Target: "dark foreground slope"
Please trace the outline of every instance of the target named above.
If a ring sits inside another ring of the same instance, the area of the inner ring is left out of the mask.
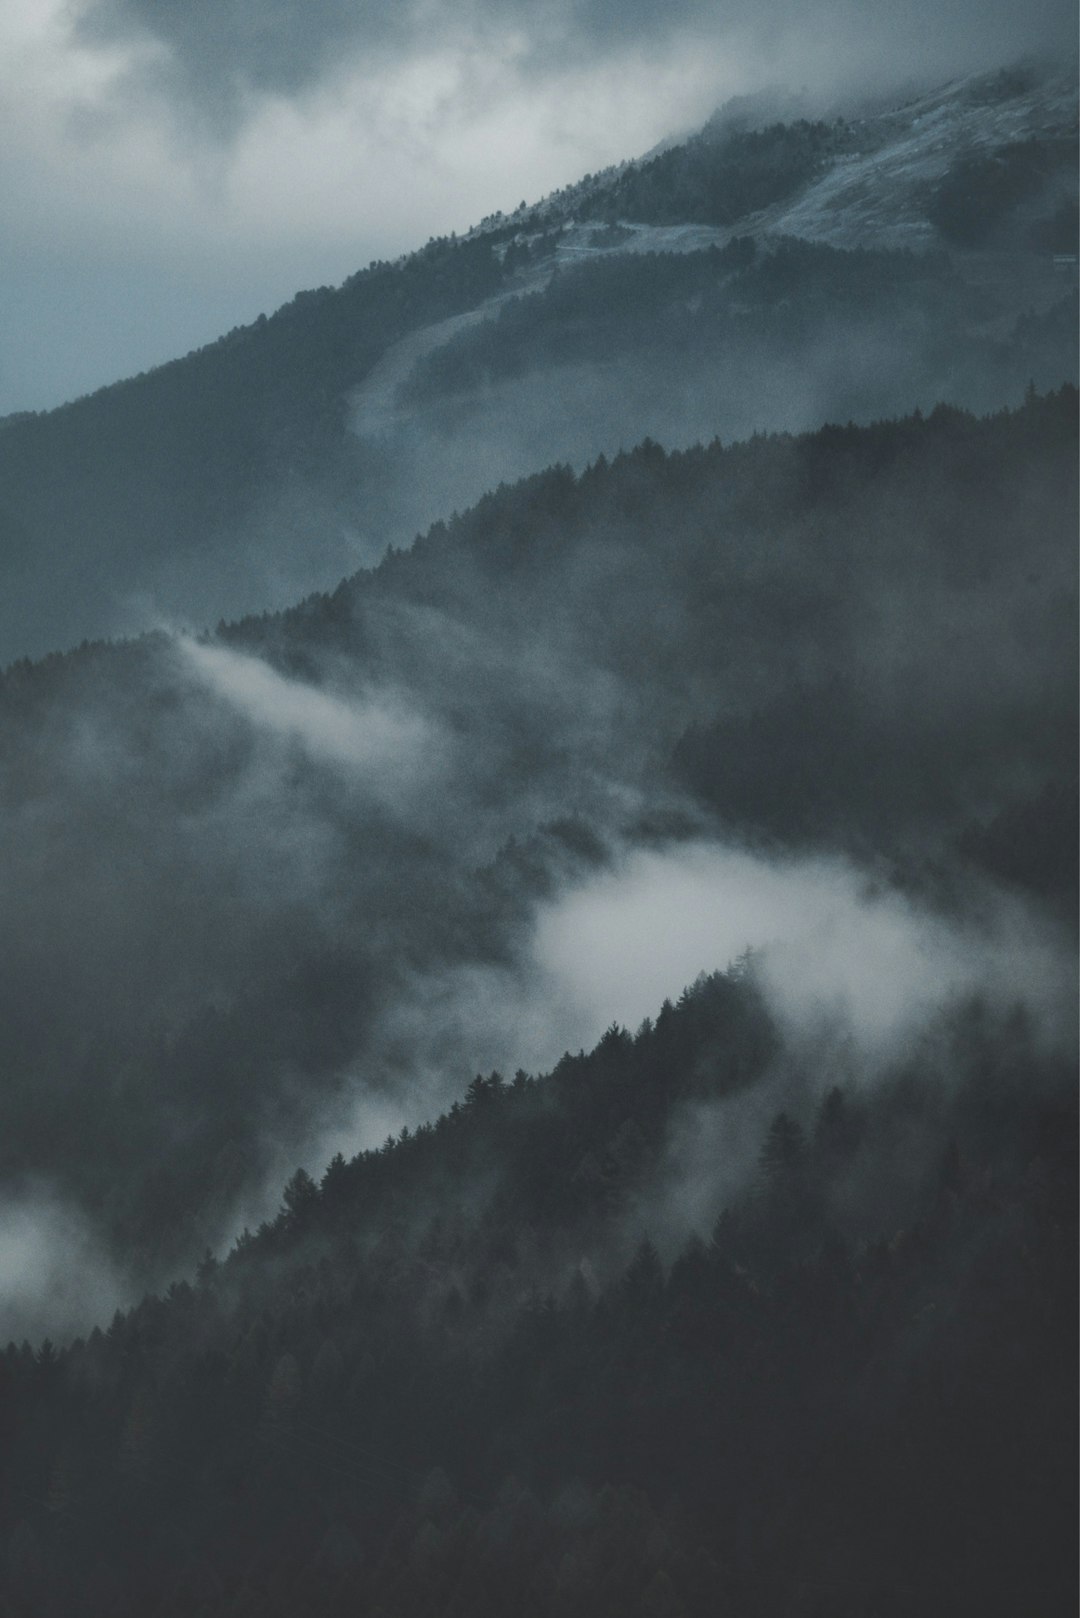
[[[0,1359],[0,1609],[6,1618],[328,1614],[391,1618],[563,1618],[785,1618],[789,1615],[1066,1614],[1075,1610],[1075,1112],[1070,1073],[1040,1053],[1037,1034],[1005,1005],[958,1004],[904,1060],[838,1087],[823,1070],[774,1081],[785,1052],[750,965],[702,981],[633,1036],[613,1027],[590,1055],[564,1059],[547,1078],[477,1078],[448,1114],[348,1163],[337,1157],[318,1186],[300,1172],[288,1184],[280,1216],[217,1263],[63,1351],[11,1347]],[[678,1208],[722,1210],[688,1241]],[[690,1134],[711,1148],[687,1155]]]
[[[371,1108],[419,1119],[481,1065],[548,1064],[564,1045],[592,1039],[611,1011],[580,1029],[535,992],[537,922],[583,882],[638,850],[674,851],[687,841],[843,856],[952,916],[994,894],[1066,935],[1075,928],[1076,700],[1076,392],[1069,389],[982,421],[958,412],[667,455],[652,444],[577,476],[559,468],[497,493],[402,554],[283,615],[237,624],[199,642],[163,634],[12,668],[1,683],[0,1180],[9,1196],[41,1189],[84,1212],[143,1288],[233,1231],[245,1200],[332,1133],[365,1128]]]

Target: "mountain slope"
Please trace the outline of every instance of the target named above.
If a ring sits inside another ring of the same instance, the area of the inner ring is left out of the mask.
[[[213,632],[172,627],[8,665],[0,690],[0,1618],[504,1618],[807,1618],[1075,1611],[1078,504],[1075,273],[1049,256],[1068,230],[1074,88],[1026,72],[963,82],[889,112],[761,125],[734,106],[692,138],[293,306],[199,354],[47,417],[0,424],[0,517],[11,525],[10,609],[25,636],[116,619],[118,592],[147,592],[139,611],[226,612]],[[382,558],[324,591],[303,590],[369,541]],[[294,604],[229,621],[237,603],[277,591]]]
[[[1076,106],[1074,88],[1067,75],[1047,80],[1035,73],[1019,70],[959,82],[919,97],[896,110],[854,122],[846,151],[794,200],[784,200],[763,211],[764,228],[844,247],[869,246],[922,251],[945,244],[961,248],[990,247],[1014,251],[1023,245],[1067,253],[1075,251]]]
[[[1074,1603],[1072,1421],[1076,1406],[1072,1219],[1075,1117],[1070,1076],[1039,1057],[1022,1027],[993,1007],[966,1007],[917,1057],[843,1087],[777,1071],[783,1048],[751,966],[701,982],[632,1037],[620,1029],[541,1079],[478,1077],[448,1113],[313,1180],[294,1175],[278,1218],[217,1263],[63,1351],[11,1347],[0,1359],[0,1541],[6,1544],[5,1610],[15,1615],[374,1613],[417,1615],[519,1611],[542,1618],[610,1612],[646,1618],[873,1608],[885,1618],[961,1604],[1006,1618],[1038,1591],[1039,1612],[1058,1618]],[[738,1164],[732,1138],[752,1118]]]
[[[686,972],[726,964],[774,913],[775,883],[812,881],[817,858],[844,860],[999,941],[1024,936],[1044,978],[1031,992],[1052,1001],[1071,915],[1069,801],[1075,801],[1076,391],[1066,391],[983,421],[943,408],[929,417],[668,455],[653,444],[575,475],[560,467],[499,492],[380,565],[282,615],[247,620],[200,641],[165,634],[14,667],[0,684],[3,1058],[1,1175],[12,1196],[30,1180],[86,1212],[148,1284],[228,1232],[302,1139],[314,1157],[389,1120],[421,1117],[475,1065],[544,1064],[609,1021],[619,973],[580,1002],[584,968],[574,952],[576,899],[603,873],[632,897],[637,852],[678,860],[684,847],[759,847],[742,936],[706,926]],[[841,862],[810,909],[858,884]]]
[[[0,427],[0,662],[175,616],[194,623],[287,602],[400,544],[448,510],[555,457],[584,461],[650,434],[672,443],[902,412],[944,396],[980,411],[1015,401],[1029,378],[1048,388],[1075,376],[1075,282],[1052,266],[1052,251],[1073,241],[1067,213],[1077,161],[1067,118],[1076,94],[1054,78],[1018,76],[961,83],[893,113],[829,124],[807,121],[755,130],[720,120],[693,141],[584,183],[468,234],[295,299],[284,310],[176,363],[42,416],[8,417]],[[560,305],[549,355],[517,365],[514,388],[468,390],[457,420],[415,396],[403,417],[393,407],[398,384],[408,382],[418,355],[442,347],[468,315],[481,345],[500,340],[506,295],[541,293],[553,273],[584,263],[593,275],[558,286],[532,315],[547,325],[552,297]],[[854,266],[841,256],[790,276],[779,298],[799,327],[794,344],[774,300],[760,329],[740,330],[742,302],[759,300],[756,277],[717,276],[712,259],[696,262],[684,297],[679,266],[663,259],[639,271],[654,292],[627,281],[626,256],[719,249],[734,235],[755,237],[767,268],[773,239],[793,235],[830,247],[889,251],[899,242],[953,249],[953,264],[926,263],[923,275],[890,258]],[[597,355],[597,306],[613,302],[622,313],[619,340]],[[656,342],[656,288],[668,285],[669,333]],[[725,319],[696,319],[695,299],[722,310]],[[583,354],[551,363],[582,330]],[[891,323],[892,287],[906,312],[899,333]]]

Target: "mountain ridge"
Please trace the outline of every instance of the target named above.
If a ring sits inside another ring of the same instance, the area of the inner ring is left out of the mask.
[[[950,92],[967,110],[947,127],[962,197],[983,196],[982,213],[914,188],[946,227],[985,233],[981,245],[953,246],[950,321],[919,337],[918,325],[944,296],[932,274],[910,317],[921,374],[889,384],[890,365],[875,363],[862,375],[825,379],[824,393],[792,414],[790,383],[765,335],[753,334],[750,349],[730,323],[675,334],[671,365],[686,368],[682,350],[711,366],[682,391],[697,407],[657,408],[673,391],[661,355],[628,371],[617,346],[609,378],[589,366],[529,372],[511,397],[473,400],[466,433],[444,416],[414,409],[402,423],[384,411],[359,422],[348,401],[396,343],[416,341],[440,321],[467,320],[482,338],[499,308],[545,292],[552,276],[579,265],[617,280],[628,250],[698,253],[740,234],[757,242],[763,266],[788,225],[820,235],[823,206],[785,223],[783,194],[829,181],[852,127],[805,122],[694,140],[487,225],[350,277],[340,288],[302,292],[278,311],[180,360],[48,413],[7,418],[0,434],[0,503],[7,606],[0,622],[0,661],[169,618],[194,623],[275,604],[324,586],[498,482],[560,457],[579,439],[585,460],[647,435],[675,443],[769,427],[800,428],[827,414],[893,415],[943,396],[983,411],[1014,399],[1032,374],[1043,389],[1074,378],[1068,321],[1076,319],[1071,284],[1028,239],[1046,192],[1046,229],[1057,229],[1053,190],[1076,164],[1058,135],[1060,88],[1026,84],[994,102],[989,78],[973,111],[971,85]],[[804,297],[796,278],[786,292],[805,321],[798,343],[851,356],[887,340],[888,309],[872,290],[867,313],[839,289],[849,271],[838,261],[832,303],[811,280]],[[974,193],[966,175],[968,127],[1009,118],[1017,108],[1006,169],[980,169]],[[1048,332],[1034,357],[1009,332],[1033,311],[1040,320],[1056,299],[1064,308],[1062,334]],[[627,305],[630,341],[648,337],[648,326]],[[391,396],[416,368],[408,364],[389,377]],[[727,223],[709,222],[713,187]],[[577,219],[587,198],[596,219]]]

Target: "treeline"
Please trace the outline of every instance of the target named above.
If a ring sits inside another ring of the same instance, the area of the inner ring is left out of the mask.
[[[1007,1007],[957,1006],[932,1041],[873,1080],[804,1073],[778,1112],[769,1077],[782,1053],[749,964],[700,982],[634,1036],[613,1027],[591,1054],[565,1058],[549,1077],[482,1078],[437,1122],[287,1186],[280,1217],[184,1282],[63,1350],[11,1346],[0,1359],[2,1611],[13,1618],[305,1613],[437,1617],[469,1613],[677,1618],[805,1612],[896,1615],[973,1606],[1001,1618],[1033,1602],[1050,1618],[1072,1609],[1075,1111],[1070,1082]],[[679,1121],[715,1119],[716,1157],[693,1169],[720,1212],[671,1152]],[[759,1095],[757,1140],[737,1146],[723,1107]],[[734,1190],[729,1177],[738,1150],[751,1153]],[[689,1200],[706,1223],[672,1213]]]

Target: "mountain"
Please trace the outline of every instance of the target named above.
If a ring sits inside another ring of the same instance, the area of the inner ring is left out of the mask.
[[[0,660],[175,620],[198,624],[288,602],[336,580],[494,486],[556,459],[583,465],[650,435],[671,446],[765,430],[804,430],[826,419],[867,421],[944,400],[983,412],[1016,402],[1030,380],[1042,391],[1076,378],[1076,270],[1053,259],[1075,253],[1075,86],[1058,76],[1020,70],[954,83],[888,111],[768,124],[736,105],[690,140],[581,183],[391,264],[372,265],[336,289],[320,288],[187,358],[44,415],[7,417],[0,426]]]
[[[1015,991],[1052,1008],[1073,950],[1076,776],[1076,390],[1068,388],[983,420],[942,406],[928,416],[668,454],[653,443],[575,474],[560,466],[487,496],[471,511],[289,612],[245,620],[198,639],[162,633],[12,667],[0,683],[3,1059],[0,1177],[50,1251],[58,1217],[89,1219],[94,1245],[122,1254],[129,1284],[155,1284],[233,1231],[299,1155],[313,1167],[388,1117],[419,1122],[478,1066],[544,1065],[597,1037],[626,996],[621,967],[587,987],[621,932],[649,960],[648,881],[681,893],[664,950],[691,977],[823,911],[843,933],[897,929],[897,998],[937,953],[945,996],[998,982],[1014,938],[1041,964]],[[819,993],[859,999],[843,950]],[[624,1017],[643,1017],[665,990],[647,971]],[[700,883],[711,902],[696,922],[680,919]],[[93,1297],[57,1306],[74,1325]],[[598,928],[597,961],[579,941],[588,925]]]
[[[1077,1129],[1078,463],[1075,83],[1026,67],[843,113],[733,101],[695,135],[315,294],[183,360],[45,415],[0,424],[0,1618],[715,1618],[1074,1613]]]
[[[819,1618],[1075,1611],[1078,695],[1075,84],[1026,68],[841,115],[734,102],[695,135],[288,307],[186,359],[43,416],[0,422],[0,1094],[0,1618],[503,1618]]]

